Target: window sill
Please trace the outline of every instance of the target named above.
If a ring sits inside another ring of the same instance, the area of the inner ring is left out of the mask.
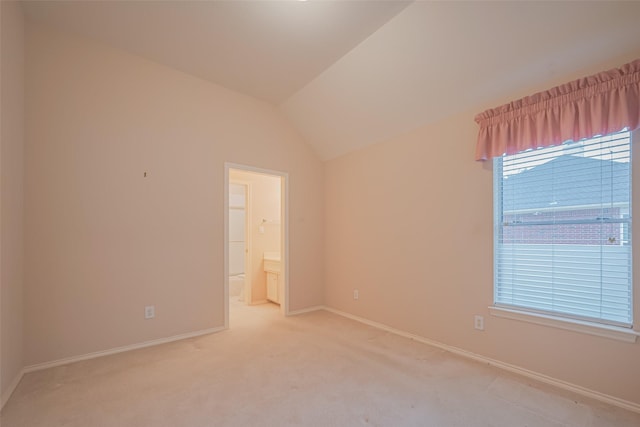
[[[552,327],[593,335],[630,343],[635,343],[640,333],[628,328],[597,324],[592,322],[560,318],[548,315],[526,312],[513,309],[494,306],[490,306],[489,311],[492,316],[516,320]]]

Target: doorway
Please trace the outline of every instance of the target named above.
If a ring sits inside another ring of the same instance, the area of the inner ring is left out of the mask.
[[[288,175],[282,172],[229,163],[225,163],[225,268],[224,277],[225,315],[225,327],[229,327],[230,307],[245,307],[270,305],[277,308],[285,316],[288,312],[289,283],[288,277]]]

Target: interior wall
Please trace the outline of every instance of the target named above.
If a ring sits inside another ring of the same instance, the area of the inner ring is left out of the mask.
[[[1,55],[0,88],[1,107],[0,190],[0,298],[1,304],[0,333],[0,390],[4,403],[8,392],[19,376],[23,366],[23,175],[24,119],[24,22],[21,7],[17,2],[3,0],[0,4],[1,25],[0,44]]]
[[[327,162],[325,171],[326,211],[326,299],[328,306],[408,332],[606,394],[640,404],[640,343],[631,344],[594,336],[491,316],[488,310],[493,300],[493,181],[491,162],[475,162],[474,154],[478,128],[473,118],[482,110],[465,112],[385,142]],[[593,68],[564,81],[623,64],[618,61],[606,64],[596,64]],[[513,99],[564,82],[555,80],[546,87],[523,88],[523,94],[513,94]],[[639,278],[636,274],[635,294],[636,320],[640,317]],[[474,315],[484,315],[485,331],[474,330]],[[640,188],[640,168],[637,157],[634,163],[634,188]],[[359,289],[359,300],[353,300],[353,289]],[[509,101],[504,98],[488,108]]]
[[[25,364],[34,364],[224,325],[224,162],[229,162],[288,172],[290,180],[291,284],[290,306],[292,310],[323,304],[323,164],[273,106],[93,41],[60,33],[29,22],[27,26],[25,234],[26,250],[25,305]],[[145,305],[156,305],[156,319],[144,320]]]
[[[248,183],[251,189],[249,204],[249,213],[250,221],[248,233],[251,237],[251,270],[250,274],[251,286],[251,303],[258,303],[266,301],[266,277],[263,260],[264,252],[281,252],[281,178],[273,176],[231,169],[230,174],[230,179]],[[267,221],[263,225],[263,220]]]

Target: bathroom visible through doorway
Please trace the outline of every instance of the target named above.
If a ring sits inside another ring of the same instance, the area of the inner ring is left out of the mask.
[[[232,164],[225,164],[225,322],[229,328],[229,311],[240,304],[250,306],[261,304],[271,304],[283,314],[288,313],[287,242],[287,174],[285,173]]]

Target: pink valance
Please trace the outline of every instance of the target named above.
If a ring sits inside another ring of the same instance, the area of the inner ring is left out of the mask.
[[[484,112],[476,116],[475,120],[480,126],[476,150],[476,160],[485,160],[505,154],[513,154],[524,150],[561,144],[569,140],[577,141],[585,138],[612,133],[627,128],[634,130],[640,127],[640,59],[621,67],[567,83]]]

